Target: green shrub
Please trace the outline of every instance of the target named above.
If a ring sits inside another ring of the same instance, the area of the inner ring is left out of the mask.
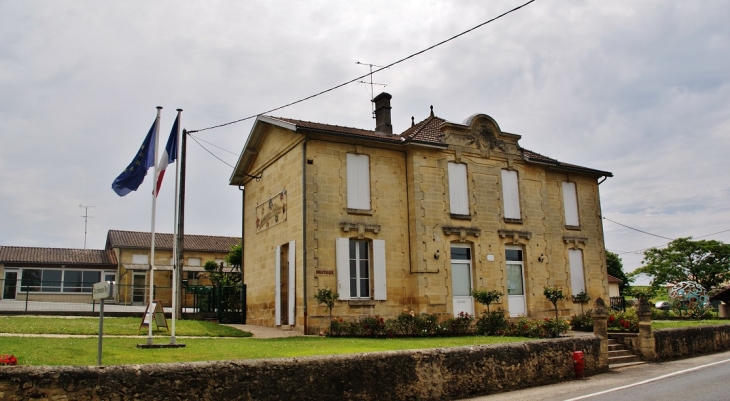
[[[638,316],[635,308],[629,308],[624,312],[611,311],[608,317],[607,327],[608,331],[621,332],[638,332]]]
[[[593,319],[591,315],[593,309],[589,309],[588,311],[580,315],[573,315],[571,319],[570,324],[572,330],[576,331],[593,332]]]
[[[476,320],[476,333],[480,335],[494,335],[501,334],[506,329],[508,321],[506,313],[501,307],[498,310],[490,312],[487,311],[483,312],[481,317]]]
[[[567,332],[570,326],[567,321],[561,318],[555,319],[546,318],[542,320],[532,320],[525,318],[521,318],[516,321],[509,321],[506,329],[504,335],[509,336],[516,336],[536,338],[558,337],[561,334]]]
[[[471,324],[474,320],[473,316],[465,312],[460,312],[457,316],[449,319],[445,321],[442,325],[446,329],[444,334],[457,335],[463,335],[469,333],[471,330]]]
[[[478,303],[482,304],[487,306],[487,312],[489,312],[490,304],[493,302],[498,302],[503,293],[497,290],[474,290],[471,294]]]

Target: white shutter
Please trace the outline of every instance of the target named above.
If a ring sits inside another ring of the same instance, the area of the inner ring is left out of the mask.
[[[295,260],[296,256],[295,247],[295,241],[289,241],[288,262],[288,321],[290,325],[294,325],[295,321]]]
[[[574,296],[581,292],[585,291],[585,283],[582,250],[578,249],[568,249],[571,279],[571,291],[573,296]]]
[[[148,255],[140,254],[133,254],[132,257],[132,263],[135,264],[147,264],[149,263],[149,259]]]
[[[565,211],[565,224],[568,226],[579,226],[578,206],[576,188],[575,183],[571,182],[562,182],[563,198],[564,207]]]
[[[336,238],[336,256],[337,278],[338,287],[337,292],[340,300],[350,300],[350,276],[349,267],[350,263],[349,250],[349,239],[345,238]]]
[[[275,325],[281,325],[281,287],[280,289],[281,282],[281,278],[280,274],[281,270],[281,256],[280,258],[281,247],[276,245],[275,252],[275,315]]]
[[[386,271],[385,241],[383,240],[372,240],[373,248],[373,269],[374,291],[374,300],[387,300]]]
[[[448,169],[450,204],[450,209],[452,214],[469,215],[468,189],[467,182],[467,170],[465,164],[448,162]]]
[[[347,200],[348,208],[357,209],[370,210],[370,186],[369,163],[369,156],[352,154],[347,153]]]
[[[521,219],[519,192],[518,183],[518,176],[516,171],[502,170],[502,184],[504,208],[504,217],[512,219]]]

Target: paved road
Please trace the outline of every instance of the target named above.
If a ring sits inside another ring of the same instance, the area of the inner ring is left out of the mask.
[[[587,400],[593,401],[654,400],[668,401],[675,400],[702,401],[709,400],[730,400],[730,351],[700,357],[662,363],[647,364],[613,370],[607,373],[590,377],[586,379],[483,397],[473,398],[472,401],[533,401],[542,400],[546,401]]]

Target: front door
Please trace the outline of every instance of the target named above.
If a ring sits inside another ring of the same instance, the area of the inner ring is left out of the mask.
[[[17,290],[17,272],[10,272],[5,272],[5,277],[3,289],[3,299],[15,299]]]
[[[295,241],[290,241],[289,243],[276,247],[275,274],[275,325],[295,325],[295,260],[296,256],[295,249]]]
[[[452,287],[452,294],[453,310],[454,316],[458,316],[462,312],[472,315],[474,314],[473,300],[471,294],[472,287],[471,282],[471,248],[468,246],[451,246],[451,265]]]
[[[523,266],[523,252],[521,248],[506,248],[506,255],[507,278],[508,300],[508,308],[511,317],[522,315],[526,315]]]
[[[145,295],[146,273],[133,273],[133,284],[132,303],[136,305],[144,305],[145,301]]]

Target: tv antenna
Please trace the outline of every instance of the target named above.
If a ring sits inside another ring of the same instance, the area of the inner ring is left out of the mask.
[[[367,65],[370,69],[370,82],[362,81],[358,81],[358,83],[366,84],[370,85],[371,98],[371,105],[373,117],[371,118],[375,118],[374,108],[374,104],[372,101],[374,98],[374,92],[373,87],[376,85],[385,87],[388,85],[381,83],[373,82],[373,67],[381,68],[385,68],[385,67],[373,64],[364,63],[357,61],[356,64],[361,65]]]
[[[86,249],[87,231],[87,223],[89,218],[94,218],[89,216],[88,215],[88,209],[96,206],[85,206],[80,204],[79,207],[85,209],[85,215],[81,216],[84,220],[85,221],[84,226],[84,249]]]

